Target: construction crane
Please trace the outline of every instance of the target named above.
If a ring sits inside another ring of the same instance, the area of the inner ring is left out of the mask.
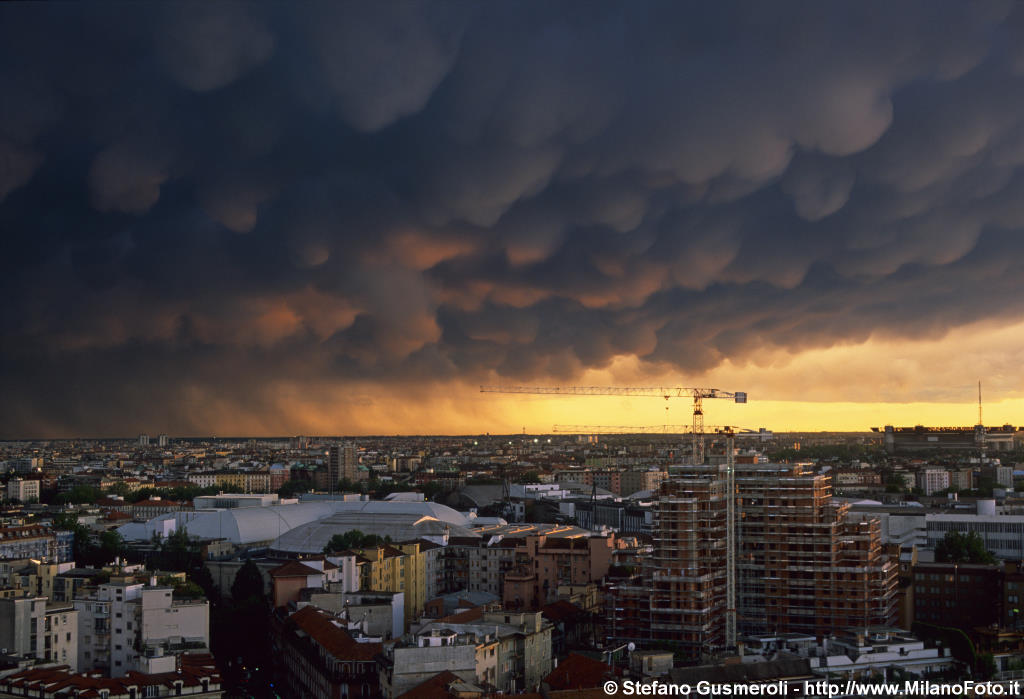
[[[552,431],[557,434],[584,434],[588,435],[601,434],[658,434],[679,435],[690,434],[692,430],[692,425],[649,425],[627,426],[589,425],[563,425],[555,424]],[[703,430],[717,432],[725,427],[705,425]],[[737,434],[744,433],[757,434],[757,430],[745,429],[737,430]]]
[[[675,397],[691,397],[693,402],[693,416],[692,433],[694,462],[699,464],[704,462],[704,431],[703,400],[714,398],[731,398],[737,403],[747,403],[747,392],[732,392],[711,388],[675,387],[606,387],[564,386],[543,387],[521,386],[480,386],[481,392],[576,396],[591,396],[596,395],[619,396],[660,397],[666,400]]]

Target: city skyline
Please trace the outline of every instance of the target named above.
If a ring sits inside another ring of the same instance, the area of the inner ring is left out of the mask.
[[[974,425],[981,380],[985,425],[1024,424],[1024,236],[1024,8],[1012,3],[917,3],[763,7],[753,3],[343,3],[123,3],[0,5],[0,286],[4,341],[0,347],[0,438],[194,435],[550,433],[554,424],[633,425],[690,424],[687,399],[481,395],[480,384],[694,386],[749,393],[749,404],[707,400],[704,422],[784,431],[865,431],[888,424]]]

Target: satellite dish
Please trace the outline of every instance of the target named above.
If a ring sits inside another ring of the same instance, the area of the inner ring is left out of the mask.
[[[627,650],[631,653],[636,649],[636,645],[634,642],[630,642],[627,646]]]

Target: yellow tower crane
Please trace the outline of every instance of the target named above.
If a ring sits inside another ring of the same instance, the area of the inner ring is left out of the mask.
[[[731,392],[713,388],[675,387],[610,387],[554,386],[543,387],[529,386],[480,386],[481,392],[550,395],[583,396],[623,396],[658,397],[668,400],[675,397],[690,397],[693,402],[693,413],[692,436],[694,463],[701,464],[704,460],[704,424],[703,399],[730,398],[736,403],[747,403],[747,392]]]

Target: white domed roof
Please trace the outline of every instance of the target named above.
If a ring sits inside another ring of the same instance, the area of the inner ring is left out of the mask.
[[[468,522],[465,516],[450,507],[431,502],[406,502],[321,500],[263,507],[245,507],[220,510],[169,513],[152,519],[145,524],[131,523],[118,528],[118,532],[127,540],[143,540],[151,538],[155,531],[163,535],[180,527],[186,528],[190,536],[205,539],[226,539],[237,544],[248,544],[275,540],[297,527],[337,514],[346,514],[358,521],[394,518],[415,521],[425,517],[456,527],[466,527]],[[175,520],[173,525],[165,524],[169,520]]]

